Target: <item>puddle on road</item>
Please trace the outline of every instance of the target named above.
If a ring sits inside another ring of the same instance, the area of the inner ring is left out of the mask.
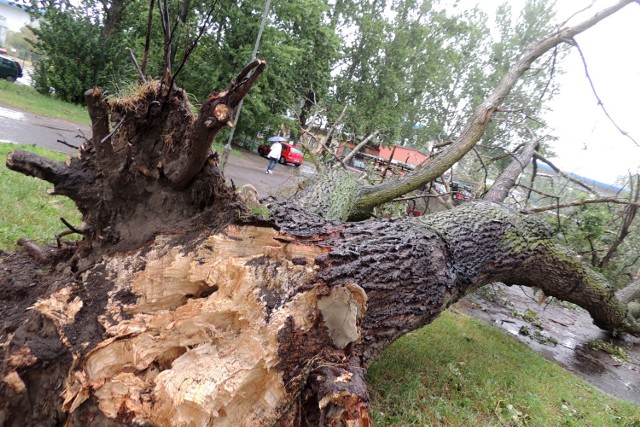
[[[613,339],[608,332],[603,331],[594,325],[589,314],[581,309],[568,309],[555,302],[547,305],[540,305],[530,296],[531,292],[527,288],[499,286],[500,299],[504,302],[491,302],[474,294],[458,303],[460,308],[470,314],[502,329],[548,359],[554,361],[574,373],[582,377],[604,392],[640,404],[640,339],[626,334],[619,338]],[[629,361],[616,361],[604,352],[590,349],[586,344],[592,340],[602,340],[623,348],[629,357]],[[526,336],[519,333],[522,326],[526,326],[531,332],[538,331],[544,336],[555,340],[556,345],[537,342],[532,335]],[[538,329],[520,317],[514,317],[513,313],[523,313],[528,309],[535,313],[542,328]],[[505,306],[504,301],[509,301]]]
[[[24,121],[25,119],[25,115],[21,112],[16,111],[0,107],[0,117],[9,118],[7,119]]]

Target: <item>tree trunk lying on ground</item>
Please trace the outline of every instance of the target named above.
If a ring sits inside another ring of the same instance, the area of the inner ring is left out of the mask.
[[[447,307],[473,289],[493,281],[538,286],[547,294],[586,307],[599,327],[638,334],[636,292],[620,293],[618,299],[604,279],[553,243],[542,224],[493,203],[470,204],[422,219],[374,220],[344,224],[323,218],[363,218],[378,204],[432,180],[473,147],[515,83],[537,57],[631,2],[624,0],[581,25],[559,30],[529,47],[492,94],[476,110],[452,147],[416,173],[378,188],[359,188],[353,180],[338,178],[334,170],[308,190],[299,205],[272,205],[270,220],[255,217],[239,197],[226,186],[209,146],[218,131],[229,124],[235,108],[266,66],[258,60],[246,67],[226,91],[211,94],[194,118],[185,94],[167,79],[145,85],[132,98],[106,102],[99,87],[85,93],[92,124],[92,138],[65,165],[15,150],[6,161],[10,169],[54,183],[54,193],[72,198],[81,211],[84,223],[73,228],[84,235],[81,243],[49,248],[22,241],[25,252],[3,254],[0,269],[0,357],[0,424],[11,426],[46,425],[370,425],[368,399],[364,376],[369,363],[399,336],[431,322]]]
[[[101,425],[149,422],[156,425],[351,425],[369,425],[368,399],[364,377],[367,366],[384,348],[409,331],[430,323],[448,306],[476,287],[497,280],[510,284],[538,285],[548,295],[577,303],[588,310],[600,327],[637,333],[639,328],[604,280],[547,239],[536,222],[497,205],[480,203],[434,215],[423,221],[409,219],[342,224],[328,222],[285,206],[275,207],[273,223],[238,218],[227,225],[190,234],[161,235],[139,249],[105,256],[84,271],[64,272],[35,279],[42,296],[25,312],[16,313],[5,348],[2,392],[6,425],[35,425],[38,420],[49,419],[55,424]],[[5,270],[3,280],[18,287]],[[5,261],[12,267],[19,255]]]
[[[37,425],[209,425],[232,426],[275,425],[370,425],[369,404],[364,375],[371,361],[397,338],[434,320],[444,309],[475,288],[494,281],[539,286],[546,294],[576,303],[589,311],[599,327],[638,334],[640,326],[603,278],[550,241],[550,233],[534,219],[492,203],[470,204],[421,219],[371,220],[350,224],[327,220],[293,204],[271,205],[269,220],[253,216],[236,194],[228,188],[208,147],[214,135],[226,122],[265,64],[259,60],[245,69],[227,91],[212,94],[195,118],[182,91],[159,82],[149,84],[130,99],[105,102],[96,88],[87,93],[94,135],[66,165],[17,150],[7,158],[8,168],[53,182],[55,193],[71,197],[83,213],[82,242],[55,248],[27,247],[33,258],[22,252],[4,256],[0,266],[2,359],[0,390],[0,423],[10,426]],[[342,189],[333,188],[337,200]]]

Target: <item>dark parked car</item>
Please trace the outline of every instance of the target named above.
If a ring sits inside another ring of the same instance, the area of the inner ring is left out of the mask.
[[[294,146],[286,142],[282,142],[282,149],[281,156],[278,163],[282,164],[291,163],[298,167],[303,163],[303,152],[298,149]],[[262,157],[267,157],[270,151],[270,144],[262,144],[258,146],[258,152]]]
[[[13,83],[17,78],[22,77],[22,68],[19,63],[15,60],[5,55],[0,55],[0,78],[5,79]]]

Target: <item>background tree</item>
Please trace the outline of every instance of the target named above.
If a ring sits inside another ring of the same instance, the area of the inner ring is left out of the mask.
[[[113,90],[127,81],[132,72],[125,53],[126,39],[122,32],[116,31],[123,15],[125,2],[118,1],[101,3],[102,10],[92,2],[75,7],[63,1],[39,2],[31,13],[41,21],[39,27],[33,29],[37,39],[33,46],[39,57],[34,68],[34,80],[36,89],[43,93],[53,92],[61,99],[72,102],[82,102],[84,89],[92,85],[99,84]]]
[[[7,35],[6,46],[16,50],[16,56],[21,59],[33,62],[37,58],[32,46],[36,39],[35,35],[29,26],[24,26],[17,32],[9,31]]]

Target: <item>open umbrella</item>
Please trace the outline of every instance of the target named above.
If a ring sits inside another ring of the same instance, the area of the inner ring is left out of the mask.
[[[284,142],[288,139],[280,136],[273,136],[275,137],[271,137],[266,141],[271,142]]]

